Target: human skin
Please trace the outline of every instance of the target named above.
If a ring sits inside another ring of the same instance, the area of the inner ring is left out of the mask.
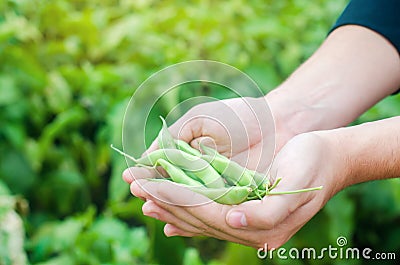
[[[273,179],[283,177],[275,191],[299,189],[321,185],[325,187],[320,191],[289,195],[270,196],[258,201],[245,202],[237,206],[222,205],[214,202],[200,206],[186,207],[165,203],[156,198],[168,198],[171,202],[189,200],[194,195],[186,192],[179,195],[169,192],[158,183],[150,183],[143,179],[149,176],[143,169],[131,168],[124,172],[123,177],[131,186],[132,194],[147,200],[143,207],[143,213],[166,222],[164,231],[167,236],[190,236],[205,235],[255,247],[263,247],[266,242],[270,248],[281,246],[325,205],[332,196],[349,185],[370,180],[400,176],[399,160],[400,154],[400,121],[399,117],[347,128],[338,128],[346,125],[381,99],[394,92],[400,85],[400,62],[398,53],[386,39],[371,30],[358,26],[343,26],[333,31],[313,56],[302,65],[279,87],[260,100],[267,100],[275,120],[277,148],[278,152],[271,167],[270,174]],[[206,122],[185,123],[182,121],[191,115],[190,112],[170,128],[172,133],[188,142],[193,142],[205,136],[215,139],[218,149],[223,151],[223,144],[226,138]],[[176,132],[184,124],[186,133],[183,137]],[[237,156],[240,162],[240,151],[231,153],[233,159]],[[251,140],[257,143],[261,138],[256,136]],[[202,112],[199,106],[195,112]]]

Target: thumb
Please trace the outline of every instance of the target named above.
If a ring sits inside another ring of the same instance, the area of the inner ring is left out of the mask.
[[[283,221],[300,206],[301,199],[299,198],[299,194],[290,194],[285,195],[274,195],[266,197],[262,200],[255,200],[246,202],[231,209],[226,216],[226,221],[228,225],[234,228],[257,229],[267,230],[272,229],[277,225]]]

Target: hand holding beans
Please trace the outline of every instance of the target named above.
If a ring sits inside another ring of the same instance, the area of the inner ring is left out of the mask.
[[[168,174],[171,180],[193,191],[201,194],[217,202],[224,204],[239,204],[246,200],[259,199],[267,195],[277,195],[290,194],[311,191],[322,189],[322,186],[313,188],[281,192],[275,192],[271,191],[277,186],[281,179],[277,179],[273,185],[265,175],[257,185],[253,177],[257,172],[251,171],[230,160],[213,149],[201,144],[201,148],[205,155],[182,141],[175,140],[168,130],[165,120],[161,117],[163,125],[157,137],[158,145],[163,148],[154,151],[139,159],[135,159],[112,146],[114,150],[136,162],[140,166],[161,166]],[[195,179],[185,173],[185,171],[190,172],[197,178]],[[178,146],[183,147],[183,151],[176,148]],[[171,181],[166,179],[159,179],[159,181]]]
[[[277,193],[312,187],[325,186],[321,191],[284,195],[264,196],[261,201],[255,193],[249,196],[250,201],[245,201],[238,205],[228,205],[215,202],[205,203],[207,198],[171,181],[151,181],[147,179],[156,177],[152,170],[142,167],[133,167],[126,170],[123,175],[124,180],[130,184],[132,194],[145,200],[142,210],[144,215],[156,218],[166,223],[164,233],[168,236],[189,236],[204,235],[255,247],[261,247],[268,241],[268,246],[276,247],[282,244],[317,212],[331,194],[333,186],[340,182],[332,184],[332,171],[340,175],[340,170],[331,171],[336,165],[334,157],[325,155],[331,150],[319,141],[315,141],[314,133],[305,137],[294,137],[276,156],[269,172],[271,181],[276,184],[276,179],[282,179],[273,191]],[[218,152],[242,164],[249,158],[246,168],[252,175],[257,185],[265,180],[265,175],[252,171],[258,167],[252,162],[257,160],[263,148],[269,149],[270,133],[262,135],[253,129],[258,121],[251,116],[243,99],[237,98],[220,102],[201,104],[188,112],[168,128],[174,137],[183,140],[197,151],[192,156],[198,156],[199,149],[203,151],[199,142],[206,144],[205,137],[212,137],[215,141],[215,146]],[[219,125],[200,114],[212,115],[218,112],[221,123],[228,124],[229,131],[236,137],[237,130],[231,124],[233,119],[222,105],[227,105],[234,109],[241,122],[247,128],[249,141],[234,141],[235,146],[231,148],[229,144],[230,138]],[[155,140],[152,145],[144,155],[145,157],[160,148]],[[256,109],[258,104],[264,104],[263,99],[255,99],[250,102]],[[277,131],[276,135],[289,135],[284,131]],[[184,170],[187,175],[194,175],[189,171]],[[269,164],[269,159],[260,161]],[[189,202],[192,207],[185,207]],[[204,159],[208,155],[202,154]],[[232,181],[229,185],[236,185]],[[282,138],[280,142],[287,141]]]
[[[193,198],[191,194],[171,189],[167,182],[157,183],[145,180],[138,180],[131,182],[131,189],[133,194],[147,200],[142,209],[145,215],[152,216],[167,223],[165,227],[165,235],[170,236],[178,235],[187,236],[205,235],[255,247],[263,247],[267,241],[269,247],[277,247],[283,244],[313,216],[328,200],[334,194],[341,189],[341,179],[336,177],[343,174],[338,158],[330,148],[314,134],[305,134],[294,137],[280,152],[275,159],[270,171],[271,177],[275,179],[282,179],[272,192],[277,193],[323,185],[323,189],[317,192],[309,192],[285,195],[264,196],[261,201],[255,195],[253,199],[234,206],[217,203],[200,204],[193,207],[175,206],[191,200],[201,201]],[[168,203],[159,200],[156,198],[168,198]],[[132,168],[133,174],[137,174],[139,168]],[[129,173],[128,169],[124,174],[126,180]]]

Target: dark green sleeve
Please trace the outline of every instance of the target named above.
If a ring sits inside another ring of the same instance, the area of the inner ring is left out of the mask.
[[[369,28],[377,32],[383,36],[389,41],[390,41],[400,54],[400,0],[351,0],[348,5],[335,24],[331,31],[341,26],[350,24],[359,25]]]
[[[350,24],[363,26],[375,31],[385,37],[397,50],[400,55],[400,0],[351,0],[347,7],[338,19],[330,32],[341,26]],[[395,94],[400,93],[399,89]]]

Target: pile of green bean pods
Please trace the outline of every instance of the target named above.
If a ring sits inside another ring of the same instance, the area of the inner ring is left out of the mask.
[[[317,187],[290,191],[276,192],[272,191],[280,183],[281,178],[276,179],[275,183],[271,183],[268,177],[258,172],[246,168],[218,153],[215,149],[200,144],[201,152],[193,148],[187,143],[178,139],[174,139],[168,129],[164,119],[160,117],[163,124],[157,138],[159,148],[143,157],[137,159],[127,154],[111,145],[112,148],[121,154],[135,162],[137,166],[151,167],[153,168],[162,167],[169,176],[169,178],[155,178],[149,180],[160,181],[172,181],[195,192],[199,193],[219,203],[232,205],[239,204],[247,200],[260,199],[268,195],[274,195],[289,194],[319,190],[323,187]]]

